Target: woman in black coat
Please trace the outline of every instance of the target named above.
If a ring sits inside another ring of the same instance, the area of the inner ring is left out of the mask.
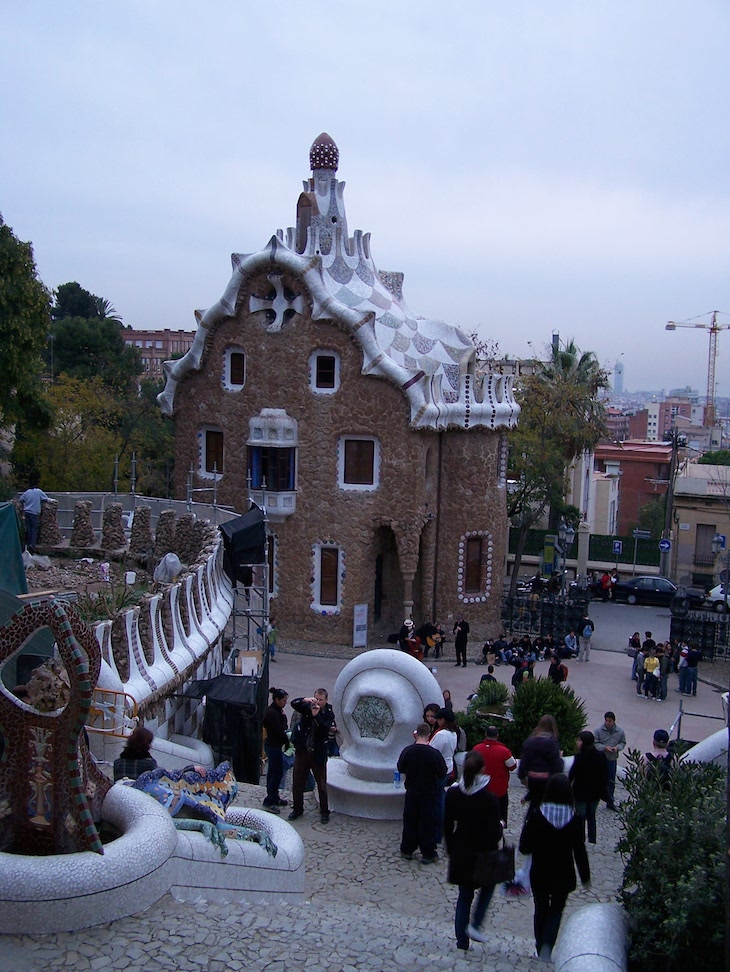
[[[588,842],[596,844],[596,809],[600,800],[607,798],[607,767],[604,753],[596,750],[594,734],[589,731],[582,731],[578,738],[578,751],[575,756],[569,774],[575,800],[576,812],[583,822],[584,830],[587,822]]]
[[[568,777],[563,774],[556,774],[547,781],[541,806],[527,816],[520,840],[519,849],[522,854],[532,854],[530,878],[534,901],[534,930],[537,954],[542,961],[549,961],[557,937],[564,908],[568,895],[576,886],[575,866],[577,866],[584,888],[590,886],[590,869],[584,841],[583,824],[573,809],[573,795]]]
[[[476,852],[497,850],[502,832],[498,799],[486,789],[490,777],[484,773],[484,763],[480,752],[469,752],[465,759],[462,779],[448,788],[445,800],[444,837],[449,860],[448,883],[459,885],[459,891],[455,913],[455,931],[458,948],[467,952],[470,939],[485,942],[488,938],[480,929],[494,890],[494,885],[480,887],[473,913],[471,909],[476,887],[473,878]]]
[[[550,776],[563,771],[563,761],[560,751],[556,720],[551,714],[542,715],[534,731],[523,744],[519,763],[518,778],[527,786],[531,812],[539,805],[546,784]]]

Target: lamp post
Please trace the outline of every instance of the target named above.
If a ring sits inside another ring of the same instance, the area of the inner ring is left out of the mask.
[[[730,578],[728,575],[728,568],[730,564],[730,551],[726,549],[726,536],[715,532],[712,542],[712,550],[715,555],[721,554],[721,561],[724,567],[721,577],[724,599],[724,614],[727,615],[728,607],[728,594],[727,589]]]
[[[561,593],[565,594],[566,578],[566,566],[567,554],[574,540],[576,531],[572,524],[566,523],[565,518],[561,517],[558,528],[558,534],[562,556]]]

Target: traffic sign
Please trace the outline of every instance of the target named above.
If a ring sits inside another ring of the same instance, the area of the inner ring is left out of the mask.
[[[717,544],[719,550],[726,550],[726,535],[716,533],[713,537],[713,545]]]
[[[668,539],[662,539],[659,543],[659,550],[666,553],[671,550],[671,541]]]
[[[622,555],[622,540],[613,540],[613,553],[617,555]]]
[[[633,529],[633,538],[638,540],[639,539],[646,540],[651,538],[651,532],[645,530]]]

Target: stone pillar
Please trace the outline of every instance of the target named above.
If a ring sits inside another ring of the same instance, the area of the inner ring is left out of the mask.
[[[156,532],[154,550],[154,557],[157,564],[167,553],[174,552],[175,548],[175,522],[176,518],[174,510],[169,509],[161,512],[158,518]]]
[[[55,500],[51,500],[42,503],[41,510],[41,521],[39,537],[39,545],[46,546],[57,546],[61,544],[63,539],[58,523],[58,502]]]
[[[587,568],[589,552],[589,547],[591,532],[591,525],[585,522],[580,522],[578,529],[577,575],[587,579],[588,568]]]
[[[130,552],[134,554],[145,554],[152,549],[154,544],[151,529],[151,508],[147,506],[143,506],[135,508],[130,541]]]
[[[126,547],[126,540],[122,520],[122,505],[118,503],[113,503],[106,507],[103,514],[102,533],[101,545],[104,550],[118,550]]]
[[[92,526],[91,517],[91,510],[92,506],[91,502],[86,500],[76,502],[75,507],[72,533],[70,545],[74,548],[84,548],[96,546],[96,537]]]

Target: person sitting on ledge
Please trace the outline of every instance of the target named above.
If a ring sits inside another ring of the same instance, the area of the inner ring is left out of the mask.
[[[131,779],[135,780],[144,772],[154,770],[157,766],[156,760],[150,755],[150,747],[154,737],[150,730],[139,725],[133,731],[119,757],[113,763],[114,777],[114,782],[124,779]]]

